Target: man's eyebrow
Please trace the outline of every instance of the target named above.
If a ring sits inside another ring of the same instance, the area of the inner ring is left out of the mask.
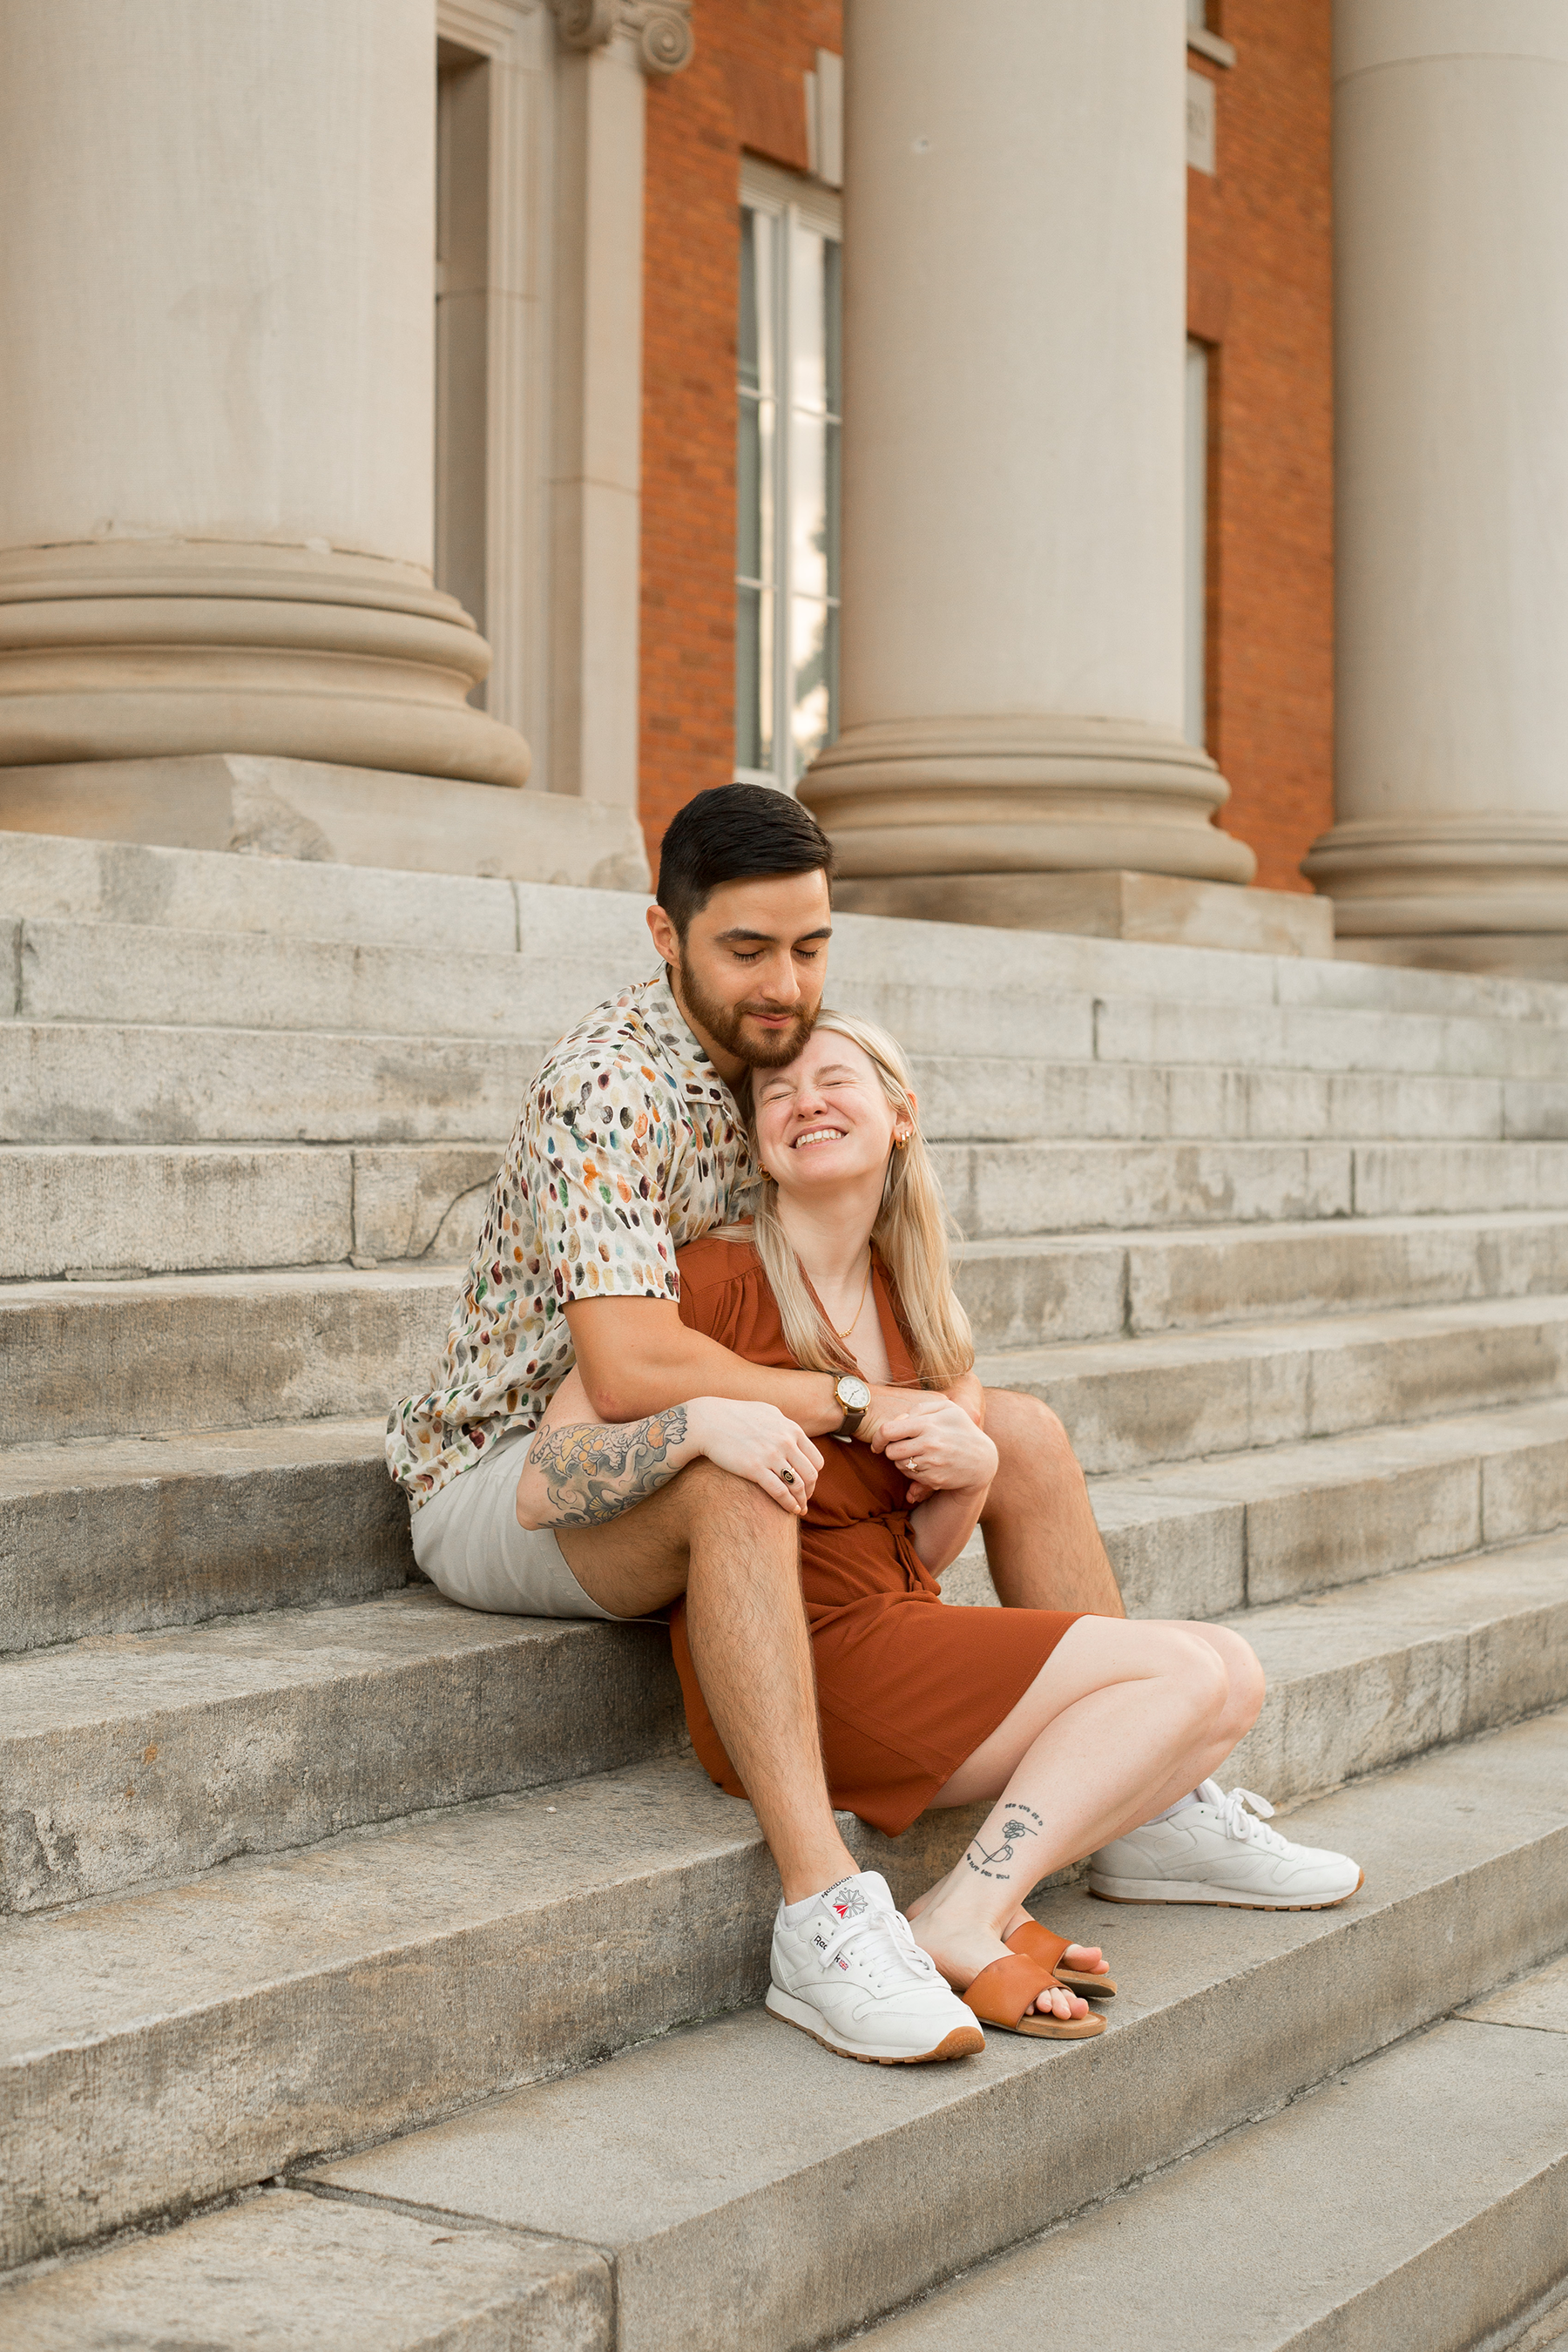
[[[735,927],[716,935],[716,943],[720,944],[753,941],[768,944],[776,944],[780,936],[744,927]],[[832,925],[825,924],[811,931],[798,935],[793,944],[799,944],[802,940],[831,938]]]

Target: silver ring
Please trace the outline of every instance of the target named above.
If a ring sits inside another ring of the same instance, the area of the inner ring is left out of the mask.
[[[786,1466],[781,1468],[778,1475],[782,1482],[792,1488],[796,1483],[795,1474]]]

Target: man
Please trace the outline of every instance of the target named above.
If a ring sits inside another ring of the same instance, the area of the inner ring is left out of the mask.
[[[445,1593],[469,1605],[533,1613],[634,1618],[661,1610],[685,1591],[692,1659],[716,1727],[753,1805],[784,1885],[780,1933],[821,1958],[822,2040],[853,2056],[911,2060],[978,2047],[973,2017],[938,1979],[874,1874],[860,1874],[837,1828],[825,1785],[793,1514],[804,1508],[821,1457],[808,1441],[844,1432],[875,1442],[910,1405],[907,1394],[821,1373],[756,1367],[679,1321],[675,1249],[725,1222],[752,1166],[733,1088],[750,1071],[792,1061],[820,1008],[831,926],[831,845],[801,804],[764,787],[734,785],[702,793],[679,812],[666,835],[650,929],[663,970],[594,1012],[555,1047],[534,1081],[490,1196],[468,1278],[452,1318],[440,1387],[395,1407],[388,1423],[388,1465],[411,1498],[416,1559]],[[982,1525],[994,1580],[1005,1604],[1124,1614],[1079,1469],[1059,1423],[1037,1400],[967,1382],[956,1393],[984,1423],[1001,1458]],[[683,1399],[736,1400],[738,1444],[763,1447],[787,1475],[785,1508],[739,1469],[682,1457]],[[603,1429],[559,1460],[525,1444],[574,1365]],[[554,1528],[521,1525],[517,1488],[531,1453],[572,1503]]]

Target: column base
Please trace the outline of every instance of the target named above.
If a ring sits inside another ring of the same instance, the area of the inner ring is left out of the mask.
[[[279,758],[226,754],[0,769],[0,864],[5,831],[43,834],[397,869],[513,878],[647,892],[651,877],[636,812],[571,798],[442,778]]]
[[[1418,967],[1568,984],[1568,929],[1547,932],[1509,934],[1505,932],[1415,934],[1379,938],[1350,937],[1338,940],[1336,953],[1340,960],[1406,967]]]
[[[0,767],[239,751],[521,786],[529,776],[530,751],[522,737],[467,702],[489,668],[489,650],[461,607],[416,567],[321,547],[212,541],[121,540],[16,550],[0,555]]]
[[[1335,955],[1332,905],[1321,898],[1122,870],[1047,874],[962,874],[841,880],[835,887],[835,905],[846,911],[1282,955],[1329,958]]]
[[[876,722],[849,728],[811,765],[798,794],[830,832],[845,879],[1124,870],[1233,884],[1249,883],[1258,863],[1251,850],[1209,821],[1229,793],[1213,761],[1171,729],[1121,720],[1019,714]]]
[[[1557,816],[1512,814],[1504,809],[1496,813],[1441,817],[1405,816],[1344,822],[1312,845],[1300,870],[1334,902],[1337,930],[1342,942],[1405,939],[1426,941],[1498,935],[1525,940],[1568,932],[1568,821]]]

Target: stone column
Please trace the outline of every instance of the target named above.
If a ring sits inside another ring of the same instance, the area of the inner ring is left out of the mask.
[[[427,0],[0,0],[0,769],[219,752],[253,753],[510,785],[527,778],[527,744],[465,700],[489,666],[488,649],[459,604],[432,588],[435,21]]]
[[[1181,0],[997,0],[959,8],[947,0],[849,0],[846,61],[845,428],[841,731],[801,788],[836,838],[848,905],[1006,922],[1060,920],[1061,869],[1119,869],[1237,883],[1251,878],[1253,854],[1208,822],[1227,791],[1211,759],[1184,740],[1184,10]]]
[[[1334,898],[1337,929],[1353,955],[1568,972],[1568,7],[1550,0],[1339,0],[1335,19],[1336,443],[1337,496],[1336,825],[1311,851],[1302,869]]]

